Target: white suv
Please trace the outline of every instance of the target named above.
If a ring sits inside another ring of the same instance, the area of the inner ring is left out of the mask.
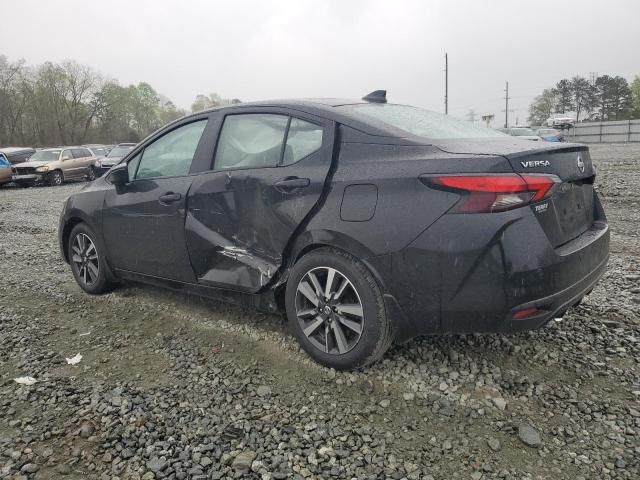
[[[551,127],[565,128],[573,126],[576,121],[574,118],[566,114],[554,114],[546,120],[546,126]]]

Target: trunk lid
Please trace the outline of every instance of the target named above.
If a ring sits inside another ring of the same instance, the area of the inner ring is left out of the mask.
[[[467,141],[460,140],[443,142],[437,146],[450,153],[469,153],[493,155],[501,155],[507,159],[515,172],[521,174],[553,174],[560,178],[561,182],[556,188],[551,197],[531,205],[531,207],[553,246],[558,247],[585,233],[592,226],[594,219],[594,193],[593,186],[595,174],[587,146],[576,144],[551,145],[547,144],[537,144],[527,141],[504,139]]]

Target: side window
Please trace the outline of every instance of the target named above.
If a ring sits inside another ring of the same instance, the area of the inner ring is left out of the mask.
[[[323,128],[315,124],[298,119],[292,117],[290,125],[282,164],[289,165],[296,162],[320,149],[322,145]]]
[[[82,149],[83,153],[83,157],[92,157],[93,155],[93,154],[89,149],[85,148]]]
[[[60,158],[62,159],[60,160],[69,160],[73,158],[72,151],[71,149],[65,149],[67,150],[63,150],[63,151]]]
[[[127,162],[128,174],[128,176],[130,180],[134,179],[139,163],[140,163],[141,155],[139,152],[137,155]]]
[[[239,114],[237,115],[230,115],[225,118],[218,142],[215,159],[215,169],[220,170],[224,169],[273,167],[277,166],[280,161],[285,134],[288,121],[288,116],[272,114]]]
[[[200,120],[180,127],[166,134],[146,147],[142,153],[142,157],[135,179],[156,177],[188,175],[192,160],[206,124],[207,120]]]
[[[84,149],[72,149],[73,157],[76,158],[76,159],[85,157],[85,153]]]

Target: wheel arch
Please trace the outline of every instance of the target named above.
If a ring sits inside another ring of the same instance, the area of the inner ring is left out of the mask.
[[[69,264],[68,251],[68,245],[70,234],[75,226],[81,223],[87,224],[91,229],[95,231],[95,229],[91,222],[85,215],[78,211],[75,211],[70,213],[68,217],[65,220],[60,233],[60,245],[64,260]]]
[[[307,231],[301,234],[296,240],[291,248],[285,264],[286,266],[279,280],[274,286],[274,295],[278,309],[284,311],[284,297],[289,274],[294,264],[304,256],[316,250],[323,248],[329,248],[340,251],[352,256],[362,262],[376,279],[380,288],[384,292],[384,284],[379,273],[366,259],[374,254],[364,245],[356,239],[340,232],[327,230],[317,230],[315,231]]]

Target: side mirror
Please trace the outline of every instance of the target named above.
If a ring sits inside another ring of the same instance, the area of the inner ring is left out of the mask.
[[[129,182],[128,167],[126,163],[122,163],[113,167],[108,174],[107,179],[110,183],[116,186],[121,186],[125,185]]]

